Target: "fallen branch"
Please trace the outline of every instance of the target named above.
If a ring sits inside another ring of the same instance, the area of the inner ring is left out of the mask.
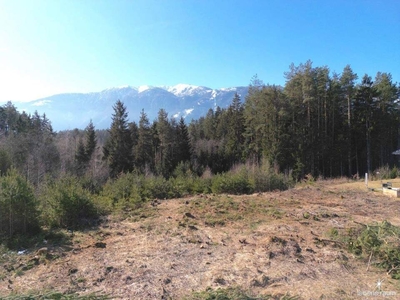
[[[387,275],[390,275],[391,272],[400,268],[400,267],[395,267],[391,266],[393,267],[387,272]]]
[[[314,238],[320,242],[328,242],[335,243],[343,245],[345,244],[344,242],[338,241],[327,239]]]
[[[368,271],[370,266],[371,259],[373,254],[373,251],[371,251],[371,254],[370,254],[368,263],[366,271]]]
[[[356,221],[352,221],[355,223],[361,225],[365,227],[367,227],[367,225]]]

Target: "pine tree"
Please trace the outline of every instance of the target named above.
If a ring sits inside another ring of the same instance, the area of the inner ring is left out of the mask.
[[[158,144],[155,155],[155,167],[158,174],[168,178],[171,174],[173,170],[173,134],[172,127],[168,119],[168,114],[164,109],[160,109],[158,114],[158,118],[156,124],[156,128]]]
[[[225,150],[226,154],[229,158],[230,164],[232,165],[235,163],[240,162],[244,149],[244,124],[243,107],[239,96],[236,92],[231,104],[228,109],[227,113],[228,119],[228,130],[226,140]]]
[[[359,87],[356,94],[356,100],[354,106],[354,112],[357,124],[357,128],[358,132],[357,136],[365,137],[366,161],[366,167],[365,171],[369,173],[372,171],[372,132],[374,128],[377,121],[375,117],[377,106],[376,99],[378,95],[377,91],[373,84],[372,78],[366,74],[365,74]],[[363,141],[362,137],[359,142]]]
[[[97,141],[96,137],[95,128],[91,119],[88,125],[85,129],[86,142],[85,145],[85,153],[88,161],[90,160],[95,150],[97,145]]]
[[[75,155],[76,168],[76,172],[78,176],[82,176],[85,172],[87,166],[88,158],[84,143],[82,139],[83,138],[80,138],[78,143]]]
[[[132,144],[131,154],[132,156],[132,165],[134,169],[137,166],[136,155],[138,139],[138,125],[135,123],[137,122],[130,122],[128,125],[129,130]]]
[[[245,130],[244,135],[246,147],[246,157],[251,160],[258,162],[261,158],[262,146],[261,147],[262,140],[262,136],[259,125],[260,119],[259,115],[265,112],[261,107],[262,101],[261,92],[264,86],[263,82],[255,75],[253,77],[249,86],[249,90],[246,99],[244,110]]]
[[[379,155],[380,166],[389,165],[394,163],[394,157],[392,154],[393,151],[398,149],[397,140],[398,134],[399,114],[397,101],[398,97],[396,84],[393,83],[391,74],[378,72],[375,78],[374,86],[378,94],[377,99],[377,108],[376,117],[378,121],[376,125],[376,138]]]
[[[352,108],[354,100],[355,92],[355,81],[359,77],[351,69],[350,65],[347,65],[344,69],[340,79],[340,83],[342,87],[343,91],[343,95],[347,104],[347,148],[348,170],[348,176],[352,176],[352,135]]]
[[[148,169],[153,169],[153,138],[151,129],[149,121],[146,113],[142,109],[139,122],[138,133],[138,138],[136,147],[135,158],[137,168],[143,173]]]
[[[122,172],[128,172],[132,170],[132,142],[128,126],[128,114],[124,105],[119,99],[113,107],[114,113],[112,116],[112,123],[109,132],[110,135],[103,148],[104,159],[106,160],[109,166],[111,177],[115,177]]]
[[[192,153],[192,149],[189,135],[187,127],[184,121],[183,117],[181,117],[176,129],[177,133],[177,162],[186,162],[191,160]]]

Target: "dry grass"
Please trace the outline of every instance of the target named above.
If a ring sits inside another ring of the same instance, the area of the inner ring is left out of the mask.
[[[302,299],[356,299],[359,291],[375,291],[378,280],[384,280],[381,288],[385,291],[394,291],[400,296],[400,283],[372,264],[367,270],[368,260],[358,258],[346,251],[343,246],[329,239],[332,233],[342,232],[361,223],[366,224],[385,220],[400,227],[399,200],[387,197],[378,192],[368,191],[363,182],[353,182],[342,180],[318,181],[284,192],[265,193],[246,196],[216,195],[201,195],[189,198],[168,200],[154,208],[150,206],[151,212],[144,212],[121,221],[111,218],[95,230],[74,234],[71,247],[63,251],[49,244],[49,254],[58,252],[53,259],[40,258],[30,269],[19,271],[35,258],[34,248],[28,255],[14,256],[9,261],[3,260],[0,265],[0,297],[15,293],[35,293],[46,290],[84,294],[103,293],[122,299],[181,299],[195,292],[218,288],[239,287],[255,295],[294,295]],[[370,187],[380,187],[380,182],[370,182]],[[392,181],[394,186],[400,186],[400,181]]]

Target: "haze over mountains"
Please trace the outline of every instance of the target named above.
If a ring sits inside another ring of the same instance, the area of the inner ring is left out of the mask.
[[[54,131],[58,131],[77,128],[84,130],[91,118],[97,130],[109,128],[113,111],[113,106],[118,99],[122,101],[127,108],[129,120],[138,122],[142,108],[143,108],[151,122],[157,118],[158,111],[162,108],[166,110],[169,116],[177,118],[184,117],[187,122],[205,115],[210,108],[214,109],[218,106],[225,109],[231,102],[235,93],[239,94],[243,102],[248,92],[248,87],[238,87],[215,89],[199,86],[184,84],[179,84],[174,86],[141,86],[137,88],[130,86],[106,89],[100,92],[86,93],[67,93],[55,95],[25,103],[17,103],[16,105],[19,111],[24,111],[28,113],[34,113],[36,110],[41,116],[44,112],[52,123]]]

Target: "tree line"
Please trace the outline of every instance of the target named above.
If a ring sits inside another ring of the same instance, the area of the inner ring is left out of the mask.
[[[397,158],[391,154],[399,147],[399,86],[393,82],[390,74],[378,72],[373,81],[371,76],[364,75],[358,83],[358,76],[348,64],[341,74],[331,74],[328,67],[313,67],[311,60],[297,66],[291,65],[289,71],[285,73],[286,83],[284,87],[273,85],[266,85],[255,76],[252,80],[244,104],[236,93],[229,108],[210,109],[207,115],[191,122],[187,127],[182,118],[178,123],[173,119],[169,119],[165,110],[160,109],[157,120],[150,124],[143,110],[138,126],[134,123],[128,124],[126,110],[120,101],[114,107],[113,123],[110,130],[110,138],[103,150],[113,177],[122,172],[137,170],[143,173],[149,171],[169,178],[179,163],[188,163],[191,169],[200,176],[207,168],[214,174],[225,172],[237,164],[248,162],[257,164],[264,159],[278,171],[285,172],[292,171],[294,178],[299,179],[310,173],[313,177],[356,176],[386,166],[394,167]]]
[[[240,98],[236,95],[230,107],[225,109],[210,110],[207,115],[191,123],[189,129],[194,150],[200,163],[208,165],[214,172],[222,172],[227,170],[234,164],[247,161],[259,162],[263,158],[280,171],[292,171],[295,179],[303,178],[307,174],[317,177],[353,176],[369,172],[384,166],[395,166],[397,161],[392,152],[399,148],[399,102],[400,86],[393,82],[391,74],[378,72],[373,81],[371,76],[365,74],[358,83],[358,76],[348,64],[341,74],[331,74],[328,67],[313,67],[311,60],[297,66],[291,65],[289,71],[285,73],[286,82],[285,86],[267,85],[256,77],[253,78],[244,104],[240,104]]]
[[[390,74],[378,72],[373,80],[371,76],[365,75],[360,79],[348,64],[340,74],[330,72],[328,67],[313,67],[311,60],[297,66],[292,64],[285,74],[286,82],[284,86],[265,84],[255,76],[250,82],[248,94],[244,100],[236,93],[229,107],[210,109],[206,115],[189,123],[169,117],[164,109],[159,110],[157,118],[151,123],[143,109],[140,113],[139,123],[130,122],[125,104],[118,100],[113,107],[112,122],[108,130],[96,130],[92,122],[83,130],[70,130],[54,133],[46,115],[19,113],[12,102],[0,107],[0,171],[3,176],[11,165],[36,186],[47,176],[58,176],[65,174],[96,177],[100,183],[126,172],[160,175],[166,178],[173,176],[177,168],[189,169],[199,176],[207,170],[214,174],[225,172],[237,164],[249,162],[257,164],[264,159],[279,172],[292,172],[296,180],[308,174],[327,177],[360,175],[387,165],[394,166],[397,158],[391,154],[399,147],[399,85],[394,83]]]
[[[170,118],[164,109],[160,109],[157,118],[150,122],[145,111],[141,110],[139,122],[130,122],[124,103],[118,100],[113,107],[112,122],[108,130],[97,130],[91,121],[83,131],[78,129],[54,132],[50,120],[44,115],[22,113],[10,102],[0,108],[0,235],[12,236],[16,232],[23,233],[40,225],[65,227],[95,215],[101,205],[111,211],[115,207],[135,206],[152,197],[177,197],[188,193],[207,192],[223,192],[244,193],[289,187],[291,180],[300,180],[309,174],[314,177],[355,176],[386,166],[393,167],[397,162],[392,152],[399,148],[399,103],[400,85],[394,83],[390,74],[378,72],[373,80],[368,74],[360,79],[348,64],[340,74],[331,73],[328,67],[313,67],[311,60],[297,66],[292,64],[285,74],[286,82],[284,86],[264,84],[257,76],[252,78],[247,96],[243,99],[237,93],[228,107],[212,109],[204,116],[187,124],[184,119]]]

